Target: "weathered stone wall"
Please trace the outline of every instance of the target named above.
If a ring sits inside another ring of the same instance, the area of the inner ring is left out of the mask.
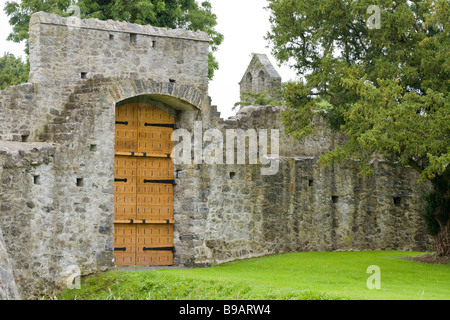
[[[76,266],[82,275],[113,268],[114,232],[114,162],[115,106],[130,102],[148,102],[173,115],[176,126],[193,132],[195,121],[201,121],[204,130],[215,127],[225,134],[225,129],[280,129],[280,148],[281,160],[278,173],[271,176],[261,176],[261,165],[211,165],[190,163],[175,166],[174,211],[174,260],[176,265],[202,265],[280,252],[311,250],[358,250],[377,249],[424,250],[430,248],[430,239],[426,236],[418,214],[419,196],[416,173],[408,169],[391,169],[382,162],[374,162],[376,176],[360,180],[346,164],[327,169],[316,166],[318,156],[340,142],[341,138],[329,130],[321,118],[317,116],[318,132],[303,141],[296,141],[284,133],[280,118],[281,107],[251,106],[244,108],[234,117],[223,121],[208,97],[207,69],[209,44],[206,34],[156,28],[109,21],[70,19],[40,12],[32,16],[30,24],[30,83],[0,91],[0,229],[3,233],[3,241],[0,245],[0,276],[4,284],[12,271],[21,297],[26,299],[52,295],[65,288],[68,275]],[[0,294],[8,298],[16,297],[13,286],[0,284]]]
[[[103,21],[92,19],[63,18],[54,14],[41,13],[33,14],[30,23],[30,82],[60,83],[77,81],[81,78],[91,79],[98,75],[103,77],[126,78],[138,78],[169,82],[169,79],[178,82],[201,86],[206,89],[208,70],[208,65],[204,63],[209,51],[209,39],[206,33],[153,27],[109,20]]]
[[[57,247],[53,237],[57,237],[56,231],[62,215],[56,214],[56,205],[53,198],[55,191],[53,183],[55,179],[54,164],[55,146],[43,143],[0,142],[0,208],[0,226],[2,227],[4,239],[16,280],[20,287],[21,292],[28,290],[30,285],[29,280],[37,281],[33,285],[41,290],[45,290],[45,282],[52,278],[57,255],[54,255]],[[39,274],[39,281],[35,278]]]
[[[92,163],[79,149],[73,152],[56,144],[37,142],[0,142],[0,221],[6,246],[14,273],[21,295],[25,298],[37,298],[54,295],[55,289],[65,287],[69,270],[75,266],[84,274],[105,270],[113,265],[112,217],[109,212],[112,208],[112,191],[106,189],[102,182],[100,169],[103,163]],[[84,176],[82,185],[77,185],[77,179]],[[97,173],[89,175],[89,170],[94,170],[95,166]],[[67,157],[72,157],[70,162]]]
[[[6,247],[1,229],[0,230],[0,300],[16,300],[20,299],[20,297],[15,280],[13,271],[9,260],[9,256]]]
[[[293,142],[292,138],[283,134],[284,129],[279,120],[281,108],[268,106],[249,106],[242,109],[237,116],[224,121],[222,130],[233,128],[252,129],[280,129],[280,167],[276,175],[261,176],[261,165],[228,165],[224,166],[204,165],[198,167],[188,179],[194,185],[197,181],[197,189],[193,191],[191,205],[195,209],[190,222],[192,234],[184,236],[190,240],[195,256],[192,260],[194,264],[218,263],[269,254],[296,251],[371,250],[413,250],[424,251],[434,248],[431,238],[426,235],[423,222],[419,214],[421,189],[428,186],[418,184],[418,174],[410,168],[391,168],[384,161],[373,161],[374,176],[359,179],[350,164],[335,165],[329,169],[316,165],[319,155],[333,147],[341,138],[329,130],[321,117],[316,118],[317,133],[301,142]]]
[[[37,111],[35,107],[36,99],[36,92],[34,84],[29,83],[16,86],[12,86],[7,90],[0,90],[0,140],[17,141],[27,141],[33,138],[29,136],[36,131],[38,127],[42,126],[42,121],[35,121],[39,119]]]
[[[207,85],[209,39],[205,33],[163,29],[109,21],[104,22],[94,19],[73,21],[53,14],[38,13],[33,15],[30,24],[30,83],[12,87],[0,92],[0,227],[3,231],[5,246],[22,298],[35,298],[54,294],[66,286],[66,280],[73,267],[78,268],[83,275],[114,267],[113,255],[114,245],[114,164],[115,104],[137,101],[149,102],[176,116],[177,125],[188,127],[195,115],[209,113]]]

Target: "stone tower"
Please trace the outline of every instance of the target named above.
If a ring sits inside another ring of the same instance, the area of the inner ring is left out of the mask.
[[[240,82],[240,97],[241,101],[245,101],[244,93],[258,93],[262,92],[267,91],[269,96],[273,96],[274,89],[281,89],[281,77],[269,60],[266,54],[253,54],[251,61]]]

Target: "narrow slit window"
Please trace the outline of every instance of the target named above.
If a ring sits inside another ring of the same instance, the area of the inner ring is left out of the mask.
[[[229,176],[230,174],[230,179],[233,179],[235,177],[236,173],[234,172],[230,172]]]
[[[97,145],[93,144],[91,144],[90,147],[90,151],[94,152],[97,151]]]
[[[313,179],[309,179],[308,182],[308,186],[313,186],[314,182],[314,180]]]
[[[41,183],[40,177],[39,175],[35,175],[34,177],[33,175],[33,183],[36,185],[40,185]]]
[[[109,40],[114,40],[114,35],[112,34],[109,35]]]
[[[337,196],[332,196],[332,201],[333,203],[337,203],[339,199],[339,197]]]
[[[84,186],[84,182],[83,178],[78,178],[77,177],[76,182],[77,187],[82,187]]]
[[[87,72],[81,72],[81,79],[86,79],[87,77]]]
[[[400,206],[401,204],[401,197],[393,197],[393,202],[395,206]]]
[[[137,43],[137,34],[133,33],[131,33],[130,36],[130,43]]]
[[[29,135],[28,134],[25,134],[21,135],[21,141],[23,142],[27,142],[29,137]]]

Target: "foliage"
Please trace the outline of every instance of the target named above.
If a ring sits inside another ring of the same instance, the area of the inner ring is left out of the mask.
[[[450,45],[448,12],[450,7],[447,1],[381,1],[381,28],[371,30],[366,27],[366,10],[372,1],[351,2],[332,0],[317,2],[310,0],[295,1],[281,0],[270,0],[272,30],[267,37],[274,45],[274,53],[280,62],[295,61],[293,66],[300,73],[305,73],[306,82],[292,83],[286,94],[286,100],[290,110],[285,117],[285,123],[290,131],[302,138],[310,123],[312,112],[315,107],[314,96],[325,96],[341,118],[340,128],[350,138],[345,146],[326,155],[325,160],[341,159],[343,154],[367,161],[374,152],[379,152],[393,161],[412,165],[422,173],[424,178],[430,179],[443,172],[449,160],[450,132],[450,116],[449,84],[450,63],[448,49]]]
[[[23,0],[19,2],[15,1],[7,1],[3,9],[7,16],[9,16],[9,22],[12,27],[12,32],[9,34],[7,39],[16,42],[21,42],[26,39],[26,52],[28,55],[28,39],[29,35],[28,31],[31,14],[37,12],[42,11],[52,13],[56,13],[60,15],[64,15],[66,10],[71,4],[71,0],[47,0],[45,1],[41,0],[37,1],[33,0]]]
[[[110,1],[80,0],[76,1],[64,0],[24,0],[19,3],[15,1],[7,1],[4,10],[10,18],[9,22],[14,27],[12,32],[7,39],[18,42],[28,39],[28,26],[31,14],[40,11],[58,14],[64,16],[70,16],[74,11],[67,11],[72,3],[76,4],[80,9],[81,18],[97,18],[101,20],[110,19],[145,25],[150,24],[156,27],[183,28],[194,31],[200,30],[208,33],[211,39],[211,51],[209,55],[209,78],[213,79],[214,71],[218,69],[218,63],[213,54],[223,40],[223,35],[216,31],[217,17],[212,11],[212,7],[209,1],[203,1],[200,5],[194,0],[118,0]]]
[[[447,265],[425,264],[406,259],[411,256],[423,256],[423,253],[412,252],[367,251],[363,252],[302,252],[268,256],[232,262],[207,268],[124,271],[112,271],[82,278],[81,289],[66,290],[58,299],[169,299],[185,299],[192,300],[203,299],[282,300],[287,299],[304,300],[351,299],[450,299],[450,270]],[[381,272],[381,290],[369,290],[366,286],[368,276],[367,267],[374,264],[379,265]]]
[[[380,0],[375,3],[381,8],[381,28],[369,28],[366,22],[373,13],[367,10],[374,2],[370,0],[355,1],[329,0],[317,2],[312,0],[269,0],[272,28],[267,37],[273,44],[273,53],[280,62],[290,63],[300,74],[304,74],[305,81],[291,84],[285,94],[287,110],[282,117],[287,130],[299,139],[313,132],[312,116],[316,107],[314,96],[326,97],[333,109],[328,118],[335,128],[343,132],[347,139],[344,144],[325,154],[319,161],[325,165],[351,158],[361,174],[372,174],[369,163],[375,153],[381,155],[392,165],[411,166],[419,172],[423,181],[430,180],[435,187],[438,180],[445,176],[450,159],[450,60],[448,52],[450,45],[450,3],[446,0],[407,1]],[[440,190],[438,195],[446,201],[450,201],[448,190]]]
[[[240,108],[251,105],[263,105],[280,106],[284,105],[283,98],[282,90],[276,89],[271,89],[269,90],[262,91],[258,93],[247,92],[243,92],[241,97],[242,101],[236,102],[233,107],[233,110],[240,106]],[[281,85],[284,86],[284,84]]]
[[[425,202],[425,208],[422,213],[422,217],[426,220],[427,232],[431,235],[437,235],[439,231],[440,227],[439,223],[435,218],[435,211],[437,207],[443,207],[447,212],[450,211],[450,208],[446,202],[440,197],[438,193],[434,191],[430,191],[429,193],[424,196]],[[445,225],[449,219],[448,214],[442,218],[441,224]]]
[[[12,85],[16,85],[27,82],[28,78],[29,70],[29,65],[26,63],[19,57],[16,58],[13,54],[9,53],[5,53],[0,59],[0,90],[5,90]]]
[[[79,0],[78,5],[80,6],[82,17],[95,18],[102,20],[110,19],[120,21],[125,21],[144,25],[149,24],[156,27],[179,28],[195,31],[199,30],[207,33],[211,39],[211,51],[209,57],[209,78],[213,79],[214,70],[218,70],[218,63],[212,53],[216,51],[223,40],[223,35],[214,29],[217,24],[217,17],[212,11],[212,7],[210,1],[203,1],[200,5],[194,0],[123,0],[107,1]]]

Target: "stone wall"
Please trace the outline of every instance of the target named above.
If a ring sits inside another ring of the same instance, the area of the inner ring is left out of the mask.
[[[190,241],[194,253],[193,264],[219,263],[269,254],[298,251],[369,250],[411,250],[424,251],[433,249],[431,238],[426,235],[423,222],[419,214],[421,189],[429,187],[417,183],[419,176],[412,168],[391,168],[385,162],[378,160],[373,161],[374,176],[359,178],[349,163],[326,168],[316,165],[320,154],[340,143],[341,137],[329,130],[323,118],[316,117],[316,133],[301,142],[294,142],[291,137],[285,135],[283,127],[279,119],[282,108],[267,106],[249,106],[243,108],[238,114],[222,123],[222,131],[233,128],[252,129],[280,129],[280,166],[277,174],[261,176],[261,165],[228,165],[224,166],[204,165],[193,171],[188,179],[199,187],[193,191],[191,205],[194,209],[189,224],[191,233],[183,236]]]
[[[188,127],[195,115],[209,113],[209,100],[207,95],[209,39],[205,33],[163,29],[118,22],[62,18],[54,14],[39,13],[32,15],[30,23],[30,83],[12,87],[0,92],[0,226],[3,231],[4,243],[21,297],[26,299],[52,295],[65,288],[68,275],[75,266],[82,275],[113,268],[114,232],[114,164],[115,106],[121,103],[140,101],[151,103],[176,116],[177,125]]]
[[[18,86],[12,86],[7,90],[0,90],[0,140],[11,141],[25,141],[32,140],[35,133],[42,124],[42,121],[35,121],[39,119],[38,112],[35,107],[36,99],[36,92],[34,84],[30,83],[26,83]],[[14,118],[14,122],[10,120]]]
[[[313,250],[361,250],[376,249],[427,250],[432,248],[418,215],[420,186],[416,184],[417,176],[412,170],[389,168],[382,162],[374,162],[375,176],[365,180],[358,178],[347,164],[325,169],[315,165],[319,156],[340,142],[341,137],[332,133],[320,116],[316,117],[317,133],[299,142],[284,133],[280,117],[281,107],[261,106],[244,107],[235,117],[223,120],[208,96],[208,40],[206,34],[156,28],[109,21],[71,19],[38,12],[32,16],[30,24],[30,83],[0,91],[0,231],[0,297],[17,298],[17,293],[11,283],[11,269],[21,298],[32,299],[53,295],[65,288],[68,275],[75,266],[84,275],[114,268],[114,162],[115,106],[130,102],[147,102],[173,115],[176,127],[193,131],[195,121],[201,121],[203,129],[217,128],[224,134],[226,129],[280,129],[280,160],[278,174],[261,176],[262,164],[243,164],[211,165],[189,163],[175,166],[174,211],[174,261],[176,265],[196,266],[282,252]]]
[[[1,142],[0,147],[0,204],[0,226],[2,227],[4,239],[16,280],[20,287],[21,292],[28,290],[30,278],[35,279],[38,274],[40,279],[32,285],[45,291],[45,282],[52,278],[56,259],[55,252],[56,244],[52,236],[58,236],[54,233],[59,229],[59,221],[63,216],[56,214],[57,210],[53,197],[55,192],[53,181],[55,180],[54,163],[55,146],[42,143]]]
[[[10,263],[9,258],[1,229],[0,230],[0,300],[16,300],[20,299],[20,297],[15,280],[13,270]]]
[[[54,83],[75,82],[82,78],[91,79],[99,75],[103,77],[152,79],[156,81],[173,81],[206,87],[208,72],[208,65],[204,63],[208,56],[209,50],[209,39],[206,33],[153,27],[109,20],[103,21],[92,19],[63,18],[57,15],[40,12],[32,15],[30,23],[30,82],[37,82]]]

